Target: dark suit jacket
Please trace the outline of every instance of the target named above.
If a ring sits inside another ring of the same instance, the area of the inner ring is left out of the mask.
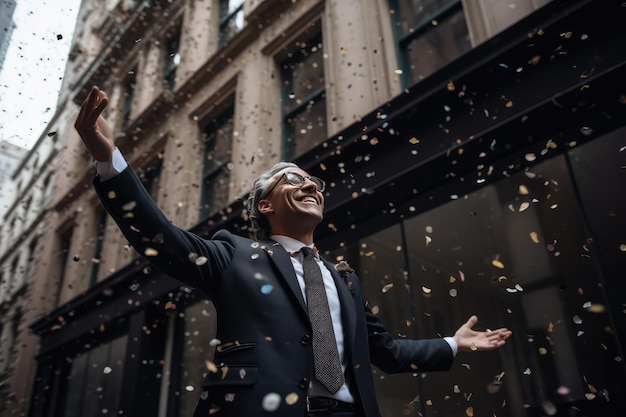
[[[131,244],[164,273],[200,290],[213,302],[217,311],[217,337],[221,342],[214,359],[218,372],[208,374],[203,384],[203,391],[195,416],[208,416],[209,409],[220,410],[215,416],[250,417],[269,415],[279,417],[304,416],[308,383],[313,374],[312,359],[311,328],[304,302],[289,255],[279,244],[273,241],[256,241],[235,235],[225,230],[218,231],[210,241],[173,226],[156,206],[132,170],[128,168],[117,176],[101,183],[96,176],[94,183],[97,192],[105,206]],[[349,363],[346,376],[356,401],[361,404],[367,417],[379,417],[370,362],[387,373],[445,370],[450,368],[453,358],[452,350],[444,339],[408,340],[395,340],[365,304],[357,276],[353,274],[342,278],[327,261],[338,289],[345,335],[345,350]],[[281,402],[277,410],[268,413],[262,408],[263,399],[270,393],[279,394]]]

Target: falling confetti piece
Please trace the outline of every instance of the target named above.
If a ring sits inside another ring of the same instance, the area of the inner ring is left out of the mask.
[[[258,259],[260,255],[257,253],[255,253],[251,255],[251,259],[254,260]]]
[[[187,385],[185,388],[186,391],[189,392],[193,392],[195,390],[194,386],[190,385]]]
[[[197,257],[194,263],[198,266],[201,266],[207,263],[208,262],[208,258],[204,256],[200,256],[198,257]]]
[[[450,289],[449,294],[452,297],[456,297],[457,295],[458,294],[456,289]]]
[[[430,246],[428,245],[432,242],[432,238],[429,236],[425,236],[425,238],[426,246]]]
[[[548,352],[546,348],[542,347],[541,347],[539,348],[538,349],[538,353],[543,356],[544,354],[545,356]]]
[[[299,398],[299,395],[296,393],[290,393],[285,396],[285,403],[288,405],[292,405],[296,404]]]
[[[273,286],[270,284],[264,284],[261,288],[261,293],[265,295],[267,295],[271,293],[273,289]]]
[[[530,368],[526,368],[523,373],[525,375],[531,375],[532,372],[531,372]]]
[[[471,351],[477,351],[478,349],[474,342],[472,342],[470,346]]]
[[[281,400],[281,396],[277,393],[268,393],[263,397],[262,402],[262,406],[263,410],[269,412],[273,412],[277,410],[279,408]]]
[[[474,410],[472,406],[466,408],[465,412],[468,417],[473,417],[474,415]]]
[[[520,185],[518,188],[518,193],[521,195],[527,195],[530,193],[525,185]]]
[[[158,251],[157,250],[153,248],[147,247],[144,251],[144,255],[147,256],[156,256],[158,255]]]
[[[491,262],[493,266],[500,269],[504,269],[504,264],[500,261],[497,259],[495,259]]]
[[[135,208],[137,204],[137,202],[135,201],[130,201],[128,202],[122,206],[122,209],[125,211],[129,211]]]
[[[576,324],[582,324],[583,321],[582,320],[578,315],[575,315],[573,318],[573,322]]]
[[[385,285],[382,289],[382,293],[386,293],[392,288],[393,288],[394,283],[393,285],[393,283],[392,283]]]
[[[432,290],[430,288],[422,286],[422,291],[426,294],[430,294]]]
[[[539,239],[538,234],[537,232],[531,232],[530,235],[531,240],[535,243],[539,243]]]
[[[519,212],[523,212],[523,211],[527,210],[530,205],[530,203],[526,202],[522,202],[518,210]]]
[[[109,374],[112,372],[112,368],[107,366],[105,368],[104,366],[103,373],[108,375]]]

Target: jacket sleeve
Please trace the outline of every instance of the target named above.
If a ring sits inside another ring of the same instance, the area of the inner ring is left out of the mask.
[[[124,235],[137,252],[143,256],[164,273],[186,284],[202,290],[208,296],[218,289],[220,273],[230,264],[234,251],[234,247],[228,232],[218,233],[214,239],[207,240],[173,225],[158,208],[130,166],[113,178],[101,182],[97,175],[93,181],[95,189],[105,208],[117,224]]]

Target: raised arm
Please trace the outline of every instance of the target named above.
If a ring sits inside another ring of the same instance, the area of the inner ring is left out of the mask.
[[[105,92],[94,86],[81,106],[80,111],[75,123],[75,127],[92,157],[97,161],[110,161],[115,148],[112,131],[102,114],[108,103],[108,98]]]

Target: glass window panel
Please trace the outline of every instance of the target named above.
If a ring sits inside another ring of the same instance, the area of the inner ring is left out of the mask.
[[[65,404],[63,415],[65,417],[102,415],[103,414],[116,415],[119,409],[127,339],[126,334],[108,343],[103,344],[76,356],[72,362],[67,380]]]
[[[181,351],[182,359],[180,363],[181,369],[181,377],[178,385],[179,401],[179,411],[178,416],[192,416],[195,409],[201,385],[207,372],[206,362],[213,358],[215,347],[211,346],[210,342],[215,336],[216,323],[215,321],[216,315],[213,305],[207,300],[203,300],[190,306],[185,310],[184,319],[184,327],[182,341],[178,346]]]
[[[202,218],[206,217],[214,213],[228,203],[230,184],[230,173],[229,164],[231,161],[231,152],[232,142],[234,135],[234,123],[233,119],[234,111],[234,107],[232,105],[218,116],[212,119],[207,123],[203,137],[205,145],[205,155],[203,173],[203,179],[201,201],[201,209],[200,214]]]
[[[426,77],[471,49],[471,45],[463,11],[460,10],[449,18],[439,22],[436,26],[432,26],[421,35],[411,40],[402,47],[405,69],[410,75],[411,83],[415,83]]]
[[[319,35],[314,40],[307,42],[299,42],[288,60],[284,61],[282,65],[284,77],[283,95],[288,99],[285,105],[286,113],[290,110],[306,103],[307,99],[321,89],[325,87],[323,55],[323,46]]]
[[[311,99],[307,105],[296,112],[286,119],[287,128],[290,133],[286,140],[289,151],[290,157],[297,157],[321,143],[326,139],[326,108],[325,95],[315,99]]]
[[[397,5],[398,11],[396,20],[402,35],[407,35],[425,24],[429,24],[436,19],[440,12],[451,5],[460,2],[457,0],[400,0]]]
[[[235,36],[244,26],[244,19],[243,0],[220,0],[220,23],[219,44],[223,45]]]

